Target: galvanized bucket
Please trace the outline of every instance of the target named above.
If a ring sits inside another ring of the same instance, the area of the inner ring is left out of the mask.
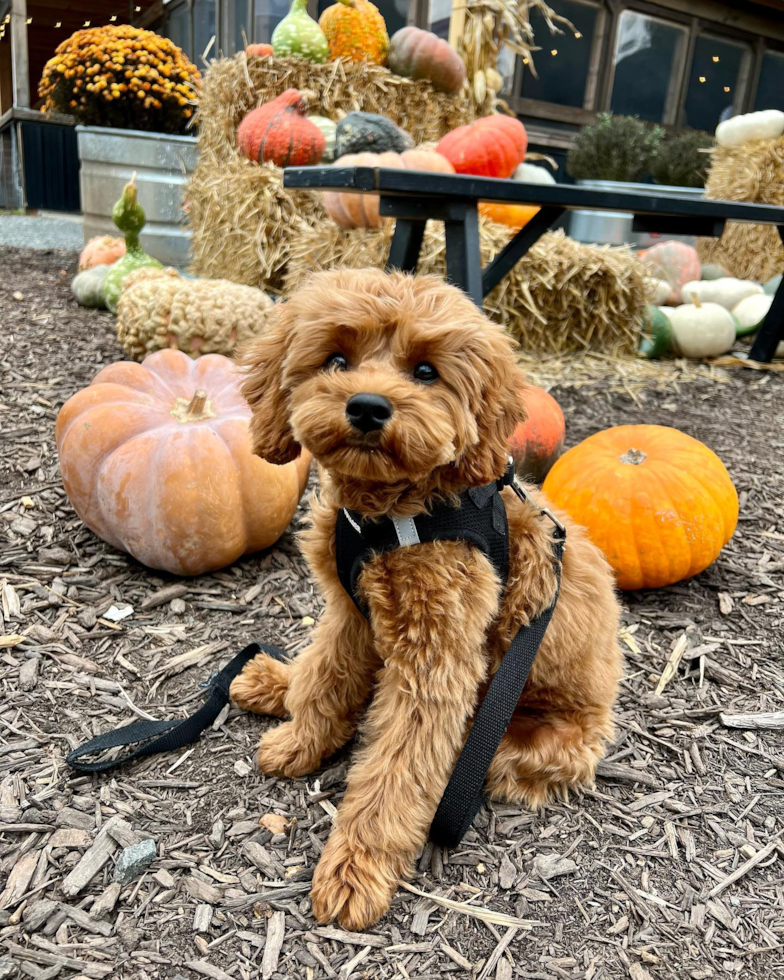
[[[568,235],[579,242],[594,244],[630,245],[636,248],[646,248],[663,240],[678,240],[693,244],[693,236],[657,235],[632,231],[633,215],[627,212],[586,211],[580,210],[570,212]],[[688,199],[701,199],[704,195],[703,188],[595,180],[578,180],[577,185],[592,190],[649,193],[653,190]]]
[[[183,210],[183,191],[188,175],[195,169],[197,158],[197,141],[195,137],[160,134],[131,130],[77,126],[80,165],[80,180],[85,242],[95,235],[119,234],[111,219],[112,209],[135,170],[137,175],[138,199],[146,214],[147,222],[141,237],[142,245],[147,252],[166,265],[185,268],[189,261],[189,233]]]

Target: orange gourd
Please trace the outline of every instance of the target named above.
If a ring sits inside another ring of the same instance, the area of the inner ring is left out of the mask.
[[[126,244],[124,238],[105,235],[91,238],[84,247],[79,258],[78,272],[84,271],[102,265],[111,265],[126,254]]]
[[[274,55],[274,50],[272,44],[264,43],[255,43],[247,45],[245,49],[246,56],[271,57]]]
[[[518,120],[504,115],[496,114],[457,128],[444,136],[437,145],[437,151],[449,160],[457,173],[508,179],[523,160],[527,149],[527,136],[524,125]]]
[[[177,350],[160,350],[141,363],[121,362],[104,367],[89,386],[72,396],[61,409],[56,423],[56,441],[63,481],[69,500],[84,523],[110,545],[126,551],[145,565],[180,575],[196,575],[229,565],[239,557],[271,546],[288,526],[307,480],[310,458],[306,452],[292,463],[277,467],[253,455],[248,428],[250,409],[239,391],[240,373],[232,360],[213,353],[195,361]]]
[[[393,152],[347,154],[336,160],[334,166],[350,167],[354,166],[383,167],[446,173],[455,173],[452,165],[437,152],[413,149],[400,154]],[[342,228],[348,229],[359,228],[381,228],[382,220],[379,214],[379,196],[375,194],[364,194],[337,192],[324,192],[323,199],[325,208],[332,219]]]
[[[306,106],[300,92],[295,89],[288,89],[275,99],[260,106],[244,117],[237,130],[238,149],[249,159],[258,162],[270,162],[280,167],[293,166],[308,166],[318,162],[324,152],[326,143],[324,135],[318,127],[305,117]]]
[[[492,202],[480,202],[478,208],[480,214],[496,223],[506,225],[514,230],[518,230],[525,226],[541,209],[537,206],[517,204],[507,204]]]
[[[553,466],[542,488],[556,506],[566,511],[574,521],[586,527],[593,542],[603,551],[615,573],[620,589],[657,588],[695,575],[711,565],[734,532],[738,516],[738,495],[728,473],[718,456],[699,441],[675,429],[656,425],[624,425],[598,432],[564,454]]]
[[[563,451],[565,436],[565,422],[562,410],[555,398],[543,389],[533,386],[527,386],[524,393],[524,401],[527,417],[525,421],[517,425],[509,443],[517,474],[540,484]]]
[[[334,60],[344,58],[359,62],[365,61],[377,65],[385,65],[390,42],[383,16],[375,5],[367,0],[340,0],[324,10],[319,19],[319,26],[326,37],[329,47],[330,59]]]

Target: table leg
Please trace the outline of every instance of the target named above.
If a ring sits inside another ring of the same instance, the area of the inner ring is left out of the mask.
[[[558,207],[542,207],[536,215],[529,221],[488,265],[482,273],[482,285],[483,295],[487,295],[511,270],[523,256],[538,240],[546,232],[559,220],[566,210]]]
[[[775,354],[778,343],[784,340],[784,279],[777,290],[762,326],[757,334],[749,354],[749,359],[760,362],[770,362]],[[784,226],[778,226],[779,235],[784,243]]]
[[[469,201],[462,206],[462,216],[457,220],[445,220],[446,262],[448,279],[455,285],[466,291],[475,304],[481,308],[483,299],[482,276],[477,206],[475,201]]]
[[[424,220],[416,220],[397,218],[394,233],[386,266],[386,272],[395,269],[412,274],[416,273],[420,251],[426,223]]]

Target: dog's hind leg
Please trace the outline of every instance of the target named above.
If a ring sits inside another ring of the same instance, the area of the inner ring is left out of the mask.
[[[580,709],[521,713],[516,714],[500,744],[488,773],[486,787],[490,798],[500,801],[523,804],[534,810],[554,797],[563,796],[572,788],[592,785],[597,764],[604,755],[605,745],[613,736],[613,721],[611,709],[605,706],[593,706]]]

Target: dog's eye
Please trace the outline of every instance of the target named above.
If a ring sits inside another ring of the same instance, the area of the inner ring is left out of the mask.
[[[435,367],[427,362],[422,362],[417,364],[413,371],[413,376],[417,381],[428,384],[435,382],[439,377],[438,373]]]
[[[336,353],[329,356],[324,363],[323,367],[327,370],[334,370],[345,371],[348,367],[348,362],[344,355]]]

